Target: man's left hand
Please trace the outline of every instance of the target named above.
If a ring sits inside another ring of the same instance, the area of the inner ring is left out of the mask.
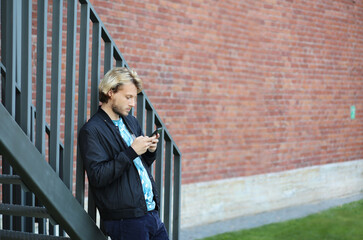
[[[159,134],[155,134],[157,135],[153,135],[153,136],[149,138],[152,139],[152,142],[148,149],[149,152],[155,152],[157,148],[157,143],[159,142],[158,138],[161,136]]]

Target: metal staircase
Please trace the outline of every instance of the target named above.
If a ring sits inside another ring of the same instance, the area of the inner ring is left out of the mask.
[[[41,218],[57,219],[57,221],[73,239],[106,239],[105,237],[87,213],[83,209],[66,186],[56,174],[49,164],[44,160],[39,152],[8,112],[3,105],[0,105],[0,148],[2,155],[12,167],[21,177],[17,176],[2,175],[3,183],[10,182],[26,183],[28,189],[32,189],[33,192],[46,207],[24,206],[13,204],[0,204],[0,210],[1,214],[6,215]],[[77,229],[84,229],[84,231],[77,231]],[[8,236],[12,232],[6,231]],[[0,237],[4,234],[1,230]]]
[[[98,83],[103,74],[115,66],[128,66],[126,62],[94,10],[93,6],[86,0],[54,0],[49,3],[45,0],[32,1],[26,0],[0,0],[1,11],[0,114],[0,190],[0,239],[107,239],[100,229],[102,226],[91,194],[88,187],[82,162],[78,153],[75,133],[98,108]],[[164,127],[159,141],[158,158],[154,167],[154,175],[161,198],[161,215],[171,239],[179,239],[180,213],[181,153],[145,93],[140,92],[135,113],[145,133],[150,134],[155,127]],[[66,32],[63,27],[63,12],[66,12]],[[36,35],[31,31],[36,21]],[[62,39],[66,37],[66,46],[62,46]],[[36,59],[32,58],[36,48]]]

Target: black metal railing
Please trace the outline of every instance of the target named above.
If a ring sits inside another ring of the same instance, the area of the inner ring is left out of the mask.
[[[35,3],[27,0],[1,1],[1,53],[0,156],[2,172],[0,179],[2,186],[1,203],[0,210],[2,225],[0,236],[15,236],[21,234],[37,233],[35,239],[59,236],[60,238],[85,239],[90,236],[104,237],[95,223],[99,224],[99,220],[92,196],[89,192],[82,161],[78,153],[75,134],[91,115],[96,112],[99,104],[97,87],[102,75],[114,66],[129,66],[90,3],[85,0],[70,0],[66,1],[54,0],[49,5],[47,0],[39,0]],[[161,216],[172,239],[179,239],[180,218],[181,154],[170,134],[145,93],[141,92],[138,96],[136,109],[132,112],[137,118],[145,133],[150,134],[155,127],[163,127],[158,149],[158,158],[153,168],[154,175],[161,198]],[[63,14],[66,10],[67,15],[65,28],[63,24]],[[36,20],[36,36],[32,34],[32,27]],[[84,206],[88,205],[87,214],[82,214]],[[36,49],[36,60],[33,56],[32,49]],[[12,210],[4,211],[10,206],[15,206]],[[42,214],[32,215],[28,213],[38,212]],[[67,38],[65,47],[62,39]],[[52,27],[48,29],[48,20]],[[76,169],[72,166],[76,163]]]

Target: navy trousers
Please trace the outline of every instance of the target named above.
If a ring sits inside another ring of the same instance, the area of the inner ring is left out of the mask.
[[[110,236],[112,240],[169,240],[168,235],[165,227],[161,220],[157,211],[154,210],[149,212],[144,216],[137,218],[116,220],[114,221],[104,221],[104,228],[106,233]]]

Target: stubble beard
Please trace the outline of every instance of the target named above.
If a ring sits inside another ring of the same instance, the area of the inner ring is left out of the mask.
[[[122,111],[122,109],[117,107],[118,106],[113,105],[112,107],[112,111],[116,114],[117,114],[121,117],[122,116],[126,116],[130,113],[125,111],[127,110]]]
[[[124,115],[120,110],[120,109],[115,106],[112,106],[112,111],[116,114],[120,116],[120,117]]]

